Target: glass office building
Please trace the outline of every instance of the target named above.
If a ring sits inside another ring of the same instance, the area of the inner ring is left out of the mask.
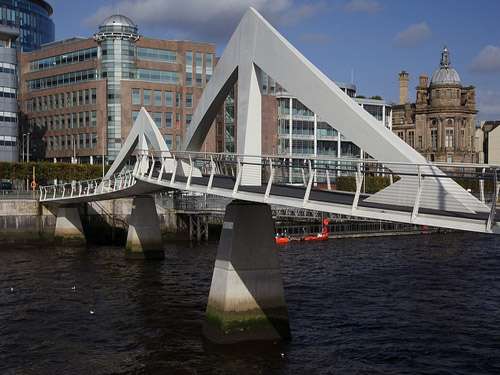
[[[43,44],[54,41],[54,24],[50,17],[54,11],[48,2],[41,0],[0,0],[0,25],[14,28],[18,30],[19,35],[16,41],[13,42],[13,48],[18,47],[24,51],[31,51],[37,49]]]

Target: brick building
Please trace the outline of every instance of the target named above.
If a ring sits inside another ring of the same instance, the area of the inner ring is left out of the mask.
[[[62,161],[101,163],[103,154],[107,163],[112,162],[118,153],[141,107],[145,107],[157,124],[169,147],[177,150],[180,146],[184,132],[203,89],[211,77],[215,60],[215,45],[207,43],[153,39],[139,35],[137,26],[128,18],[120,15],[115,15],[106,19],[92,38],[74,38],[43,45],[39,50],[21,54],[19,60],[21,81],[20,88],[21,125],[24,132],[30,131],[33,135],[32,143],[35,158]],[[215,149],[215,139],[212,135],[207,141],[207,148]]]

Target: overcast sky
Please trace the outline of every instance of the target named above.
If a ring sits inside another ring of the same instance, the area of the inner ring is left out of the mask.
[[[249,5],[254,6],[293,44],[309,59],[331,78],[338,81],[349,82],[353,79],[358,88],[358,93],[367,96],[380,95],[389,101],[398,101],[397,73],[403,69],[410,73],[412,98],[420,73],[430,74],[438,67],[442,46],[447,45],[450,51],[452,64],[460,74],[463,84],[476,86],[478,99],[479,119],[500,119],[500,0],[315,0],[88,0],[82,1],[48,0],[53,6],[57,40],[78,35],[88,37],[94,33],[98,24],[107,16],[116,13],[127,15],[139,26],[140,33],[147,36],[162,38],[188,39],[215,42],[220,55],[239,19]]]

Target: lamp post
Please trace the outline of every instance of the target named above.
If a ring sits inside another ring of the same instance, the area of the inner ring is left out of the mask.
[[[25,133],[23,133],[22,142],[22,150],[23,148],[22,157],[23,161],[29,162],[29,156],[30,154],[29,149],[30,137],[31,133],[29,132]],[[25,142],[25,136],[26,138],[26,145]]]

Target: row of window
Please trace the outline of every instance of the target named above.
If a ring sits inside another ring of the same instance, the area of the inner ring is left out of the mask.
[[[1,97],[8,98],[16,98],[17,96],[17,90],[13,88],[7,87],[0,87],[0,99]]]
[[[62,93],[44,96],[40,96],[30,99],[26,102],[28,112],[37,112],[58,109],[68,108],[86,105],[95,105],[97,100],[97,95],[96,88],[87,89]]]
[[[17,143],[17,137],[11,136],[0,136],[0,146],[4,146],[15,147]]]
[[[74,72],[36,79],[27,81],[29,91],[30,90],[36,90],[59,87],[62,86],[89,81],[96,79],[96,71],[92,69],[93,70],[87,70]]]
[[[132,91],[132,105],[146,105],[174,107],[174,92],[168,91],[163,92],[159,90],[150,90],[146,89],[142,90],[137,88],[133,88]],[[193,93],[185,93],[185,107],[189,108],[193,107]],[[175,96],[175,107],[182,107],[182,93],[176,91]],[[143,95],[141,97],[141,90]]]
[[[453,128],[445,128],[444,147],[447,148],[455,148],[454,130]],[[410,146],[415,147],[415,135],[414,131],[408,131],[405,138],[405,131],[397,131],[397,135],[402,139],[406,141]],[[438,135],[438,129],[431,129],[430,131],[431,147],[433,150],[437,150],[439,142]],[[418,136],[418,148],[421,149],[423,148],[423,143],[422,136]],[[464,129],[461,129],[461,138],[462,143],[465,143],[465,133]]]
[[[54,56],[49,57],[33,61],[30,64],[30,71],[36,71],[43,70],[59,66],[64,65],[91,60],[97,58],[97,47],[92,47],[94,48],[85,49]]]
[[[137,57],[141,59],[147,60],[160,61],[170,63],[176,63],[177,55],[175,51],[166,50],[162,49],[151,48],[137,47]]]
[[[15,64],[7,63],[0,63],[0,73],[3,73],[16,74],[16,66]]]
[[[17,113],[13,112],[0,112],[0,122],[10,122],[14,123],[17,122]]]
[[[72,135],[54,136],[50,136],[46,138],[48,150],[71,150],[91,148],[96,148],[97,144],[97,133],[82,133],[80,134]]]
[[[39,127],[40,128],[45,128],[49,130],[74,129],[79,128],[91,127],[95,128],[97,125],[97,118],[96,111],[85,111],[83,112],[71,113],[60,115],[43,117],[39,117],[35,119],[30,119],[30,125]]]
[[[169,71],[165,71],[146,69],[137,69],[137,79],[145,81],[154,82],[160,82],[164,83],[177,84],[179,81],[179,75],[177,72]]]
[[[173,128],[173,120],[174,112],[149,112],[152,118],[156,125],[160,128],[164,127],[169,128]],[[184,118],[186,127],[190,124],[192,119],[192,114],[185,114]],[[139,115],[139,111],[132,111],[132,122],[134,123]],[[181,119],[180,113],[175,113],[175,119],[176,123],[180,123]]]

